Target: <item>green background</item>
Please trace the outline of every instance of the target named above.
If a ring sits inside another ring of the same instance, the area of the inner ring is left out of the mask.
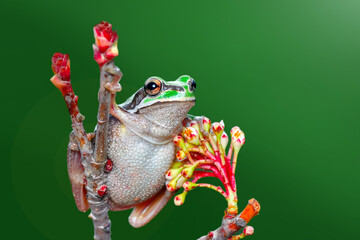
[[[92,58],[93,26],[102,20],[112,23],[119,35],[119,56],[115,61],[125,74],[121,82],[123,90],[116,98],[120,103],[138,89],[149,76],[156,75],[171,81],[183,74],[190,74],[197,82],[197,103],[190,113],[196,115],[206,115],[215,122],[224,119],[227,131],[238,124],[246,134],[246,143],[240,154],[237,174],[239,205],[242,210],[249,198],[255,197],[261,204],[261,214],[251,221],[256,233],[248,239],[348,239],[360,239],[359,181],[360,93],[360,0],[301,0],[167,1],[48,1],[13,1],[1,2],[1,118],[2,134],[1,201],[2,235],[6,235],[5,239],[92,239],[92,224],[86,214],[77,211],[72,195],[66,168],[66,147],[71,125],[64,102],[59,92],[49,80],[52,75],[50,58],[54,52],[70,53],[73,86],[78,97],[80,110],[86,116],[85,127],[91,133],[96,122],[98,79],[98,67]],[[130,211],[110,213],[113,239],[195,239],[218,227],[226,204],[220,195],[207,189],[199,189],[190,193],[184,205],[178,208],[171,202],[151,223],[140,229],[134,229],[126,222]]]

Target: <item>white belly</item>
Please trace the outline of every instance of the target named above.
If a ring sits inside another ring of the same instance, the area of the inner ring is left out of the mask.
[[[175,148],[172,142],[161,145],[153,144],[139,137],[126,128],[117,119],[110,119],[109,143],[108,156],[113,162],[113,168],[109,174],[107,182],[108,187],[109,197],[112,201],[121,207],[131,206],[147,200],[156,194],[165,185],[165,174],[171,165],[174,158],[174,154]]]

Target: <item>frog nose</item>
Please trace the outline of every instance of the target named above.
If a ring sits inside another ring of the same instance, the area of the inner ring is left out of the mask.
[[[196,87],[196,83],[194,79],[191,79],[189,83],[189,87],[190,91],[195,91]]]

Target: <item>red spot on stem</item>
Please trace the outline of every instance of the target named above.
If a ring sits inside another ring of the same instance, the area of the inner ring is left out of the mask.
[[[104,168],[105,172],[110,172],[112,170],[113,166],[113,163],[109,158],[106,163],[105,168],[105,170]]]
[[[106,193],[107,195],[107,186],[105,185],[103,185],[98,189],[97,194],[101,197],[103,197]]]
[[[83,183],[85,187],[87,184],[87,180],[85,176],[83,176]]]

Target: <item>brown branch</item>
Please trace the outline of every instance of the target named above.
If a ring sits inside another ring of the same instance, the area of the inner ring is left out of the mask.
[[[210,232],[206,235],[199,238],[198,240],[226,240],[230,238],[234,235],[241,229],[245,227],[251,219],[259,213],[260,209],[260,204],[254,199],[250,199],[247,206],[245,208],[241,213],[236,216],[230,215],[225,212],[225,216],[223,218],[221,226],[215,230]]]
[[[91,145],[86,136],[87,135],[82,123],[85,118],[80,112],[78,106],[78,96],[75,95],[73,91],[70,79],[70,62],[68,54],[55,53],[52,58],[52,68],[55,74],[50,80],[61,92],[62,94],[69,112],[71,119],[73,131],[79,146],[80,150],[84,157],[90,157],[92,152]]]
[[[99,104],[97,120],[97,125],[94,156],[89,166],[85,166],[91,171],[86,174],[87,182],[92,184],[87,186],[88,192],[87,200],[91,209],[91,213],[89,217],[93,220],[94,228],[94,239],[109,240],[111,233],[111,223],[108,214],[109,207],[108,204],[107,188],[106,181],[107,177],[105,174],[104,169],[107,159],[107,145],[108,125],[110,101],[111,94],[105,89],[105,85],[111,82],[113,79],[112,75],[108,73],[110,68],[114,66],[113,62],[108,62],[101,67],[100,78],[99,100]]]
[[[112,31],[112,25],[104,21],[94,26],[93,31],[94,29],[95,44],[93,44],[94,56],[95,61],[99,64],[100,70],[99,106],[98,108],[97,125],[94,156],[91,161],[84,164],[86,177],[88,183],[87,188],[88,192],[87,197],[91,211],[89,217],[93,220],[94,228],[94,240],[110,240],[111,230],[111,223],[108,214],[109,209],[106,180],[107,182],[107,175],[104,170],[107,160],[107,155],[108,125],[110,105],[110,99],[116,92],[122,90],[118,82],[120,79],[119,68],[115,66],[112,60],[118,55],[117,42],[118,37],[116,31]]]
[[[100,81],[99,98],[98,121],[96,133],[94,157],[90,164],[92,173],[87,175],[87,180],[91,182],[93,186],[86,186],[91,191],[88,195],[88,199],[91,210],[90,218],[93,220],[94,226],[94,239],[109,240],[111,233],[110,229],[111,227],[111,223],[108,215],[109,207],[108,202],[107,187],[106,183],[107,177],[104,171],[104,168],[107,161],[107,149],[108,129],[108,125],[110,102],[111,96],[116,94],[114,91],[109,91],[108,89],[118,88],[119,84],[118,82],[120,78],[121,73],[118,67],[116,67],[112,61],[104,64],[101,68]]]

